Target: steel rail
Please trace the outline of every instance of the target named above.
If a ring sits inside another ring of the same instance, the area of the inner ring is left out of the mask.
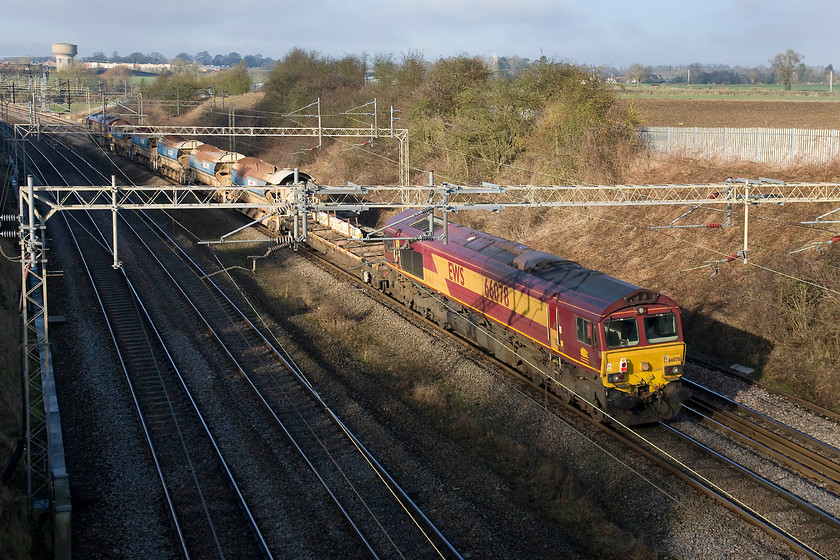
[[[373,548],[341,502],[312,461],[282,420],[278,416],[252,379],[247,370],[239,361],[228,346],[221,338],[216,329],[198,308],[193,300],[183,289],[180,282],[170,273],[169,269],[143,240],[138,231],[126,221],[129,228],[148,251],[151,257],[160,265],[161,269],[170,279],[173,285],[181,294],[221,349],[228,357],[235,367],[248,383],[259,399],[289,439],[302,458],[329,495],[356,534],[371,554],[376,556]],[[299,375],[282,356],[280,358],[284,366],[294,374]],[[309,385],[303,378],[299,377],[302,383]]]
[[[182,532],[175,507],[167,485],[165,477],[151,438],[151,434],[143,416],[138,398],[133,388],[129,382],[129,392],[135,407],[146,442],[151,451],[152,459],[166,500],[167,513],[171,520],[178,541],[177,546],[185,558],[189,558],[189,554],[183,532]],[[127,365],[116,339],[116,334],[113,326],[109,320],[107,312],[96,282],[95,282],[88,262],[84,257],[81,247],[69,221],[69,217],[63,216],[65,224],[80,257],[86,273],[90,282],[112,340],[117,357],[124,375],[128,378],[128,370]],[[39,175],[43,176],[35,163],[30,160],[29,165],[34,166]]]
[[[719,399],[723,400],[723,404],[716,404],[695,394],[692,396],[693,412],[706,422],[726,430],[742,442],[811,478],[830,487],[836,492],[840,493],[840,450],[815,438],[710,390],[688,381],[693,387],[708,391]]]
[[[840,522],[836,518],[752,471],[708,447],[690,436],[661,421],[660,425],[720,462],[736,470],[762,487],[783,499],[808,514],[819,519],[835,529],[840,527]],[[805,553],[811,558],[829,558],[789,532],[779,527],[753,508],[704,482],[696,481],[749,516],[762,528],[770,533],[778,536],[796,550]]]
[[[760,388],[774,395],[780,396],[815,414],[840,423],[840,414],[834,411],[822,407],[804,399],[795,396],[753,379],[732,369],[715,364],[701,357],[694,355],[689,355],[688,360],[689,361],[705,368],[713,370],[739,380],[751,386]]]
[[[150,225],[158,229],[159,233],[166,237],[196,272],[196,276],[204,276],[208,283],[212,285],[218,295],[223,298],[257,336],[263,344],[297,379],[339,427],[383,479],[392,492],[396,493],[399,501],[413,517],[421,530],[430,534],[426,535],[439,551],[441,558],[461,558],[460,554],[425,515],[419,507],[407,494],[338,416],[323,400],[320,395],[301,370],[289,360],[284,349],[278,349],[229,297],[219,285],[209,277],[197,263],[155,223],[151,220]],[[326,489],[355,529],[356,525],[315,467],[291,433],[287,431],[281,420],[247,373],[236,363],[259,398],[287,434]],[[212,331],[219,344],[226,346],[191,301],[190,303],[203,321]],[[360,532],[359,535],[367,545],[367,539]],[[170,275],[173,282],[177,285],[178,281]],[[167,267],[162,268],[169,274]]]
[[[259,528],[219,447],[184,380],[152,319],[135,288],[122,267],[121,272],[128,288],[134,296],[134,300],[145,317],[169,363],[181,385],[185,395],[188,399],[217,457],[228,484],[237,497],[239,509],[243,512],[251,533],[254,537],[264,557],[271,557],[267,544]],[[133,399],[139,404],[136,391],[120,352],[120,358]],[[148,434],[148,429],[142,409],[138,407],[137,411],[144,429]],[[103,246],[107,248],[107,241],[105,236],[95,223],[91,217],[93,223],[102,241]],[[59,154],[82,175],[85,174],[63,154]],[[159,465],[157,454],[149,439],[150,448],[154,456],[156,465]],[[202,499],[203,509],[210,520],[210,513]],[[103,304],[103,312],[111,330],[109,318]],[[119,349],[119,343],[112,329],[115,347]],[[182,530],[179,529],[179,539],[185,540]],[[176,420],[176,428],[182,439],[184,439]],[[165,479],[161,478],[164,488],[168,495]],[[218,541],[213,530],[217,547],[221,546]],[[184,544],[183,553],[189,555]],[[213,525],[211,520],[211,530]]]
[[[462,558],[459,554],[391,476],[331,409],[327,406],[296,365],[286,358],[285,351],[278,350],[225,293],[220,286],[206,275],[199,265],[152,220],[142,211],[148,226],[158,230],[158,234],[166,237],[171,245],[189,262],[197,277],[204,276],[204,281],[213,287],[218,295],[226,300],[231,307],[248,326],[261,340],[263,345],[270,350],[312,395],[371,465],[398,501],[411,517],[442,558]],[[121,216],[175,286],[179,290],[223,350],[246,379],[258,397],[287,435],[330,495],[370,552],[375,555],[372,547],[362,533],[302,448],[295,440],[295,436],[288,430],[244,368],[182,287],[181,282],[172,275],[169,269],[142,238],[139,232]]]
[[[828,525],[840,532],[840,521],[833,515],[810,503],[766,478],[705,445],[687,434],[664,422],[660,422],[661,425],[705,451],[711,456],[730,467],[734,468],[756,482],[761,486],[773,492],[811,516],[817,517]]]

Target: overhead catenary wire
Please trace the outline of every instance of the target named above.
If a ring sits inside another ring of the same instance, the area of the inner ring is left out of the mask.
[[[769,267],[760,265],[749,260],[746,264],[791,279],[834,293],[840,294],[837,290],[819,284],[797,276],[781,272]],[[652,230],[675,240],[693,245],[703,250],[713,253],[722,257],[721,262],[731,262],[737,259],[732,259],[732,253],[714,249],[695,242],[690,242],[676,236],[665,233],[663,230]],[[640,227],[636,224],[631,224],[615,220],[608,220],[594,216],[590,213],[575,212],[569,209],[564,208],[563,211],[585,215],[590,218],[623,225],[635,228]],[[786,222],[767,218],[766,221],[789,224],[789,225],[806,229],[812,229],[826,231],[832,231],[826,229],[814,227],[804,224]],[[363,149],[362,146],[352,144],[341,139],[335,138],[336,141],[349,145],[351,149]],[[367,150],[363,150],[383,159],[389,161],[394,162],[393,158],[389,158],[380,154],[374,154]],[[476,157],[466,153],[444,148],[450,151],[454,151],[462,155],[469,157]],[[417,172],[421,170],[413,166],[409,167]],[[475,158],[490,162],[492,161],[485,158]],[[446,178],[454,182],[457,178]],[[526,169],[518,168],[527,171],[531,171]],[[646,228],[650,228],[649,224]]]
[[[440,149],[459,154],[469,158],[480,160],[555,179],[564,180],[568,179],[547,173],[498,162],[446,147],[438,146],[409,135],[410,139],[430,146],[435,149]],[[768,266],[760,265],[749,261],[748,264],[757,268],[822,289],[835,293],[837,291],[815,282],[776,270]],[[376,153],[363,144],[354,144],[335,137],[330,138],[345,145],[350,149],[358,149],[385,161],[397,163],[395,159],[382,154]],[[731,256],[731,252],[720,251],[700,244],[688,241],[661,231],[657,232],[684,243],[690,243],[696,247],[727,259]],[[592,215],[591,211],[575,212],[569,209],[563,211],[577,213],[592,218],[633,227],[637,227],[637,224],[629,224],[616,220],[606,220]],[[818,230],[823,228],[802,224],[787,223],[792,226]],[[100,150],[112,163],[115,167],[119,168],[107,152],[100,145]],[[442,178],[448,181],[456,181],[460,178],[443,176]],[[425,171],[415,166],[410,166],[410,170],[420,172]],[[585,186],[585,183],[576,183],[572,181],[566,182]],[[124,172],[120,169],[120,173],[123,177],[127,178]],[[763,218],[769,221],[775,221],[768,218]],[[281,114],[286,117],[289,114]],[[754,219],[762,219],[760,216]],[[786,222],[775,220],[780,223]]]
[[[677,240],[684,243],[689,243],[705,250],[712,251],[716,251],[716,250],[705,246],[682,239],[673,235],[670,235],[664,232],[660,232],[667,236]],[[759,268],[787,276],[789,278],[795,278],[800,281],[808,283],[814,286],[820,287],[818,285],[796,277],[775,271],[767,267],[760,266],[753,263],[748,263],[754,266],[758,266]],[[640,227],[634,224],[623,223],[616,220],[608,220],[598,217],[589,216],[594,219],[601,219],[605,221],[622,224],[627,226]],[[358,146],[351,145],[351,149]],[[218,261],[218,256],[214,253],[214,255]],[[341,140],[338,141],[348,144],[348,143]],[[586,214],[581,212],[581,214],[586,215]],[[124,172],[122,176],[125,176]],[[572,211],[568,210],[564,209],[566,211]],[[725,254],[724,252],[719,254]],[[840,292],[833,292],[836,293],[840,293]],[[672,499],[674,498],[669,495]]]

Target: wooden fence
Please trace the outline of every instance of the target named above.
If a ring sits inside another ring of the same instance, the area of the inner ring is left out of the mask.
[[[641,127],[640,136],[652,150],[681,156],[710,158],[728,160],[742,160],[766,163],[827,163],[840,156],[840,131],[832,130],[765,128],[709,128],[687,127]]]

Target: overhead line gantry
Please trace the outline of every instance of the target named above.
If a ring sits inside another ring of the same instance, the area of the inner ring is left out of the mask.
[[[446,224],[450,213],[472,210],[500,211],[509,208],[650,206],[679,205],[701,207],[743,205],[745,220],[744,248],[743,257],[746,263],[749,207],[762,204],[817,203],[840,203],[840,183],[786,183],[766,179],[754,180],[728,180],[722,183],[670,185],[536,185],[502,186],[486,183],[479,186],[461,186],[448,183],[425,186],[365,186],[350,184],[343,186],[323,186],[308,182],[284,187],[293,192],[292,201],[245,201],[242,196],[250,188],[233,186],[218,188],[202,186],[161,185],[145,186],[117,186],[112,177],[112,184],[103,186],[33,186],[26,204],[42,203],[47,209],[42,221],[61,211],[88,210],[108,210],[114,213],[121,209],[159,209],[163,210],[215,208],[265,210],[266,214],[298,217],[305,227],[294,230],[292,241],[297,244],[306,240],[306,216],[314,212],[362,212],[373,209],[421,208],[431,215],[439,211]]]

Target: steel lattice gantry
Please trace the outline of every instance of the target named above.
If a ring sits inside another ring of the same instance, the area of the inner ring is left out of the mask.
[[[362,211],[374,208],[421,208],[432,207],[447,212],[470,210],[500,210],[505,208],[528,207],[639,206],[688,205],[822,203],[840,203],[840,183],[790,183],[734,182],[674,185],[621,185],[501,186],[486,184],[476,187],[445,184],[438,186],[321,186],[311,183],[289,187],[299,195],[295,211]],[[247,187],[210,188],[205,186],[125,186],[106,185],[102,186],[34,186],[34,197],[49,208],[46,218],[58,211],[112,209],[114,205],[121,209],[230,208],[269,208],[285,206],[266,202],[242,202],[236,194],[248,191]],[[220,189],[229,194],[228,200],[220,201],[216,197]],[[87,201],[77,197],[76,193],[88,195]]]
[[[53,510],[53,545],[55,558],[71,558],[71,503],[68,473],[65,464],[63,440],[49,341],[49,326],[47,288],[47,263],[45,241],[46,218],[42,217],[35,207],[32,181],[30,177],[28,188],[19,190],[19,218],[20,228],[22,305],[21,310],[23,330],[23,371],[26,381],[24,387],[24,405],[27,411],[26,422],[27,492],[36,508]]]
[[[430,213],[441,212],[446,222],[449,213],[470,210],[499,211],[506,208],[680,205],[697,207],[702,206],[743,204],[745,213],[744,234],[744,259],[747,251],[747,231],[750,206],[763,204],[812,203],[840,203],[840,183],[785,183],[767,180],[740,180],[721,183],[673,185],[627,185],[499,186],[486,183],[479,187],[465,187],[445,183],[439,186],[321,186],[310,183],[284,187],[294,191],[293,201],[278,203],[245,201],[242,196],[249,189],[245,187],[225,187],[221,189],[191,186],[118,186],[114,183],[108,186],[50,186],[34,187],[32,197],[49,208],[43,220],[60,211],[87,210],[111,210],[114,214],[114,239],[116,248],[116,212],[120,209],[199,209],[204,208],[265,209],[267,215],[293,215],[305,225],[301,230],[296,228],[293,237],[295,243],[306,240],[306,217],[313,212],[360,212],[375,208],[421,208]],[[119,263],[115,250],[115,267]]]
[[[21,214],[22,272],[28,306],[24,306],[28,335],[43,332],[43,340],[27,337],[24,343],[26,353],[34,358],[40,349],[48,348],[45,263],[42,231],[47,220],[57,212],[83,210],[106,210],[112,212],[114,225],[113,254],[115,267],[120,266],[117,249],[117,212],[121,210],[230,208],[235,209],[263,209],[265,218],[277,215],[294,216],[295,229],[290,242],[305,242],[307,218],[313,212],[359,212],[374,208],[421,208],[430,215],[438,212],[447,222],[449,213],[470,210],[499,211],[506,208],[682,205],[691,207],[744,204],[745,258],[749,207],[765,203],[840,203],[840,183],[784,183],[767,180],[740,180],[709,184],[657,185],[620,185],[502,186],[487,184],[472,187],[449,184],[422,186],[321,186],[311,183],[287,186],[295,193],[290,202],[247,201],[243,194],[250,189],[243,187],[172,186],[117,186],[112,177],[112,184],[103,186],[33,186],[30,180],[26,193],[21,190],[20,208],[29,208],[28,216]],[[49,471],[41,468],[53,442],[45,429],[48,424],[35,404],[39,399],[29,400],[32,423],[29,432],[30,463],[33,473],[30,483],[32,495],[38,497],[52,482],[57,493],[65,490]],[[30,392],[34,395],[42,391],[43,367],[28,372]],[[209,129],[179,126],[178,131],[198,135]],[[49,356],[26,361],[49,365]],[[35,210],[36,204],[45,209],[43,214]],[[63,473],[63,463],[57,466]]]

